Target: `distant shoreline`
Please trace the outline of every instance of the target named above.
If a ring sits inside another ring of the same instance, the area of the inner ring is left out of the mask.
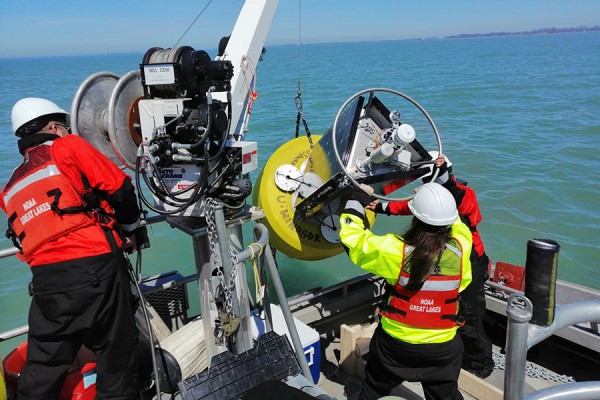
[[[442,37],[426,37],[416,38],[394,39],[367,40],[361,41],[304,43],[303,46],[338,45],[360,43],[379,42],[413,41],[475,38],[516,36],[536,35],[569,33],[596,32],[600,31],[600,25],[588,26],[582,25],[578,27],[566,28],[542,28],[529,31],[514,32],[468,33]],[[130,54],[143,55],[143,53],[138,51],[124,51],[120,52],[76,54],[50,55],[5,56],[0,53],[0,61],[5,61],[19,59],[49,58],[76,57],[82,56],[86,57],[124,55]],[[297,47],[299,43],[290,43],[286,44],[267,45],[267,48],[274,47]],[[208,48],[204,51],[216,51],[216,48]]]
[[[568,33],[585,32],[600,31],[600,26],[597,25],[589,27],[583,25],[578,27],[564,28],[544,28],[527,31],[515,32],[498,32],[484,33],[466,34],[462,34],[443,37],[446,39],[465,38],[487,37],[504,36],[515,36],[532,35],[547,34]]]

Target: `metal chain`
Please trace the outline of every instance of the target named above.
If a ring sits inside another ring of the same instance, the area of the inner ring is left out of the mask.
[[[228,242],[228,247],[231,255],[232,261],[231,280],[230,278],[229,284],[225,291],[226,299],[226,304],[227,306],[226,311],[232,315],[232,294],[234,290],[235,286],[235,280],[237,275],[238,267],[238,261],[237,256],[238,255],[234,254],[232,246]]]
[[[494,288],[486,287],[486,294],[488,294],[491,296],[501,300],[507,301],[510,294],[510,292],[509,292]]]
[[[219,254],[216,249],[217,235],[217,230],[215,218],[215,211],[216,207],[221,206],[219,202],[211,198],[206,198],[205,203],[205,217],[207,224],[207,230],[210,249],[214,257],[214,266],[217,272],[217,277],[219,280],[225,298],[224,301],[224,309],[228,314],[233,315],[232,310],[232,294],[235,287],[235,281],[237,274],[237,268],[239,261],[230,244],[228,242],[227,244],[233,263],[230,280],[227,284],[224,274]]]
[[[574,383],[576,382],[572,377],[555,373],[532,363],[528,361],[526,363],[525,375],[529,377],[542,379],[548,381],[560,383]],[[493,352],[492,356],[495,364],[495,368],[503,370],[505,369],[506,361],[506,355],[497,352]]]
[[[302,94],[300,86],[300,80],[298,83],[298,88],[297,95],[295,99],[295,103],[298,111],[296,123],[296,137],[298,137],[299,131],[299,125],[301,121],[304,127],[307,138],[309,142],[310,148],[312,150],[314,146],[311,133],[306,120],[304,117],[302,101]]]

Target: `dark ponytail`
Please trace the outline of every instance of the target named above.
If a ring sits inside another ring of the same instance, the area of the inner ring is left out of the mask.
[[[450,226],[433,226],[425,223],[413,216],[411,225],[405,233],[403,237],[406,244],[415,247],[406,259],[404,269],[410,274],[410,278],[405,288],[410,291],[419,291],[425,281],[434,271],[438,264],[446,244],[451,238],[451,230]]]

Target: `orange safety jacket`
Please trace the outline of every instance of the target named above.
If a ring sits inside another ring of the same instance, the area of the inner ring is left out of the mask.
[[[458,326],[464,323],[457,315],[458,311],[459,290],[462,277],[462,264],[459,275],[431,275],[424,283],[419,291],[413,292],[404,289],[410,278],[410,273],[405,271],[404,264],[406,257],[404,257],[399,279],[395,285],[388,285],[388,302],[379,313],[393,320],[416,328],[431,329],[445,329]],[[447,251],[453,252],[461,258],[462,251],[446,243]],[[405,254],[413,249],[409,246],[405,246]]]
[[[0,194],[0,205],[7,213],[9,225],[7,234],[12,233],[20,243],[21,251],[18,255],[20,259],[29,263],[30,267],[111,252],[109,240],[118,246],[122,243],[114,228],[117,223],[110,214],[111,208],[106,200],[101,201],[89,191],[85,198],[74,188],[70,180],[61,170],[55,157],[58,150],[52,149],[60,141],[71,144],[81,144],[75,149],[84,155],[91,151],[81,138],[69,136],[58,140],[48,141],[27,150],[22,164],[16,169]],[[82,174],[80,185],[85,188],[88,184]]]

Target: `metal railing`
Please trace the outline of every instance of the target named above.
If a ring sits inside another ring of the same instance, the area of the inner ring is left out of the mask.
[[[600,381],[593,381],[563,384],[543,389],[524,395],[525,382],[526,356],[529,349],[564,328],[581,323],[600,321],[600,301],[583,301],[556,306],[554,322],[548,326],[539,326],[531,323],[533,305],[523,292],[492,282],[485,282],[489,287],[511,293],[507,301],[508,326],[506,348],[506,366],[504,378],[504,400],[589,400],[600,399]],[[268,229],[259,223],[254,226],[255,242],[236,254],[239,263],[254,258],[254,254],[260,254],[261,261],[266,265],[286,323],[295,352],[304,376],[310,380],[311,372],[304,356],[304,352],[276,264],[268,242]],[[29,326],[26,325],[0,333],[0,342],[27,334]],[[143,224],[148,225],[165,221],[166,217],[162,215],[147,217]],[[14,247],[0,250],[0,259],[13,256],[19,251]],[[299,296],[296,303],[316,296],[315,292],[304,296]],[[364,279],[371,274],[365,274],[354,279]]]
[[[23,326],[12,329],[4,332],[0,332],[0,342],[24,335],[28,333],[28,325],[23,325]],[[155,223],[162,222],[166,220],[166,215],[153,215],[141,221],[141,226],[151,225]],[[15,256],[19,251],[15,246],[10,248],[0,250],[0,259]]]
[[[548,326],[540,326],[529,323],[532,317],[533,306],[530,300],[522,294],[514,293],[509,296],[507,306],[508,326],[506,351],[507,355],[504,382],[504,400],[589,400],[600,399],[600,381],[593,381],[563,384],[536,391],[524,396],[526,358],[527,350],[534,345],[551,336],[557,331],[573,324],[600,320],[600,301],[585,301],[556,306],[554,322]]]
[[[296,355],[304,376],[311,381],[312,376],[306,359],[304,355],[304,350],[291,312],[279,273],[268,242],[269,235],[266,227],[259,223],[254,226],[255,242],[251,244],[245,249],[236,254],[236,260],[241,263],[254,257],[255,254],[260,254],[261,261],[266,265],[271,278],[272,284],[278,299]],[[28,325],[23,326],[0,333],[0,342],[27,334],[28,330]],[[164,222],[167,216],[157,215],[148,218],[141,223],[144,225],[149,225],[160,222]],[[0,250],[0,258],[4,258],[13,256],[18,252],[17,248],[13,247],[4,250]],[[269,329],[272,325],[273,324],[269,324]]]

